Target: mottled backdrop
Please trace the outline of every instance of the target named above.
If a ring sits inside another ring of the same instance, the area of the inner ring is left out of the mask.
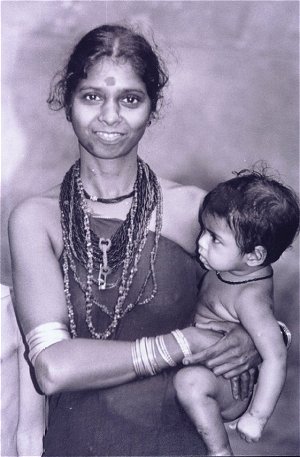
[[[150,127],[142,143],[140,153],[159,174],[183,183],[196,184],[209,190],[220,180],[230,178],[232,171],[244,168],[261,159],[267,160],[270,166],[278,170],[285,181],[298,191],[298,113],[299,109],[298,88],[298,1],[97,1],[2,1],[2,272],[2,282],[10,283],[7,235],[7,219],[12,207],[26,196],[33,195],[59,182],[67,169],[77,155],[77,147],[69,125],[64,119],[63,113],[49,112],[46,103],[49,84],[53,74],[65,64],[65,58],[79,37],[93,27],[105,22],[118,22],[135,25],[149,37],[153,34],[169,67],[171,79],[161,120]],[[275,265],[277,316],[288,324],[294,333],[294,342],[289,354],[289,371],[286,386],[275,413],[260,443],[248,446],[232,433],[236,453],[246,455],[299,455],[298,298],[298,254],[296,245]]]

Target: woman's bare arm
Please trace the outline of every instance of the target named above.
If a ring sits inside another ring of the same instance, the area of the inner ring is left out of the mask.
[[[48,229],[51,224],[46,221],[54,215],[46,212],[42,201],[35,200],[26,202],[17,208],[12,214],[9,224],[9,233],[17,314],[25,335],[39,325],[49,322],[60,322],[68,325],[68,318],[65,300],[63,279],[58,259],[53,246],[55,242]],[[38,356],[35,367],[36,376],[42,390],[47,394],[62,390],[98,387],[103,387],[128,381],[135,378],[134,370],[132,365],[130,343],[86,340],[80,339],[60,342],[46,349]],[[56,232],[59,237],[61,232]]]

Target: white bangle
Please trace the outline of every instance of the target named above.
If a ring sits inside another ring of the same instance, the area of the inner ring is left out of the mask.
[[[162,370],[157,360],[156,349],[167,365],[174,368],[177,364],[171,356],[166,346],[163,335],[155,337],[144,337],[133,342],[131,346],[131,351],[133,367],[135,372],[138,377],[153,376],[161,372]],[[189,346],[184,336],[181,337],[177,335],[177,338],[180,338],[181,344],[185,348],[185,352],[187,355]]]
[[[277,321],[278,325],[279,325],[282,336],[287,349],[289,349],[290,346],[292,341],[292,336],[290,331],[287,326],[283,322],[279,321]]]
[[[136,374],[138,377],[153,376],[161,371],[156,359],[155,348],[155,341],[153,337],[148,338],[144,337],[136,340],[132,345],[131,348],[133,366]]]
[[[155,350],[155,341],[153,337],[148,337],[150,338],[145,338],[145,344],[148,360],[150,367],[150,375],[154,375],[160,372],[161,370],[157,362]]]
[[[137,344],[135,341],[131,346],[132,359],[134,370],[136,374],[138,377],[142,377],[143,376],[141,370],[140,371],[140,366],[141,362],[138,359],[138,354],[136,348]]]
[[[155,338],[156,345],[158,350],[160,354],[163,359],[169,366],[174,367],[177,365],[175,361],[172,358],[168,351],[164,340],[163,335],[160,335]]]
[[[26,340],[29,348],[29,352],[28,357],[33,366],[35,366],[36,359],[41,352],[48,347],[54,344],[63,340],[71,339],[68,329],[66,325],[59,322],[47,322],[49,323],[42,324],[36,327],[26,334]]]
[[[140,344],[141,356],[142,362],[144,366],[145,373],[151,376],[155,375],[156,373],[151,363],[149,355],[149,349],[147,343],[148,338],[145,337],[140,340]]]
[[[172,331],[171,334],[173,335],[177,342],[184,356],[185,357],[190,356],[192,353],[190,346],[187,339],[181,331],[177,329],[177,330]]]

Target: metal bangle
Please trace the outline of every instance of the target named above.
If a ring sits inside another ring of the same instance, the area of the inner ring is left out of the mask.
[[[286,324],[280,321],[277,321],[280,328],[280,329],[283,339],[285,345],[288,350],[290,346],[292,341],[292,335],[289,329],[286,325]]]
[[[172,331],[171,333],[175,339],[179,346],[184,356],[185,357],[189,356],[192,354],[190,346],[187,340],[184,335],[179,329]]]

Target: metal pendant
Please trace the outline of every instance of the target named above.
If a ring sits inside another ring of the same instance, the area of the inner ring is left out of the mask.
[[[107,276],[111,273],[111,269],[108,264],[108,260],[107,253],[111,247],[111,241],[110,239],[100,238],[99,241],[99,247],[101,251],[103,254],[103,262],[100,266],[99,274],[98,279],[98,286],[99,290],[105,290],[107,287]]]
[[[111,272],[111,268],[107,266],[108,267],[104,267],[104,265],[100,265],[100,269],[98,279],[98,286],[99,290],[105,290],[107,287],[107,277]]]

